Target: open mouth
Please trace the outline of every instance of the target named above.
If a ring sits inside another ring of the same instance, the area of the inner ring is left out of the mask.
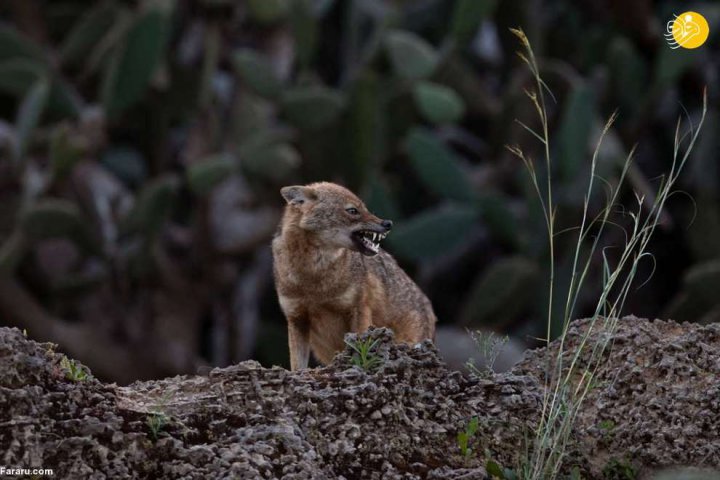
[[[384,239],[387,235],[387,233],[381,233],[365,230],[352,232],[352,238],[358,249],[361,253],[367,256],[373,256],[379,253],[380,245],[380,241]]]

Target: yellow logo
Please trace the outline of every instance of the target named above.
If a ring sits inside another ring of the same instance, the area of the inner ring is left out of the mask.
[[[683,48],[690,49],[697,48],[704,44],[709,35],[709,26],[707,20],[699,13],[692,11],[688,11],[676,16],[667,23],[665,37],[671,49]]]

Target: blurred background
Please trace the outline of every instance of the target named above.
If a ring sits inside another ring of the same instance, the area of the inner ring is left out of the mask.
[[[708,87],[709,108],[706,126],[680,182],[685,195],[674,196],[649,249],[656,256],[637,277],[642,285],[627,302],[626,313],[699,322],[720,321],[720,137],[718,117],[720,3],[716,2],[521,0],[154,0],[143,1],[3,0],[0,9],[0,325],[24,328],[32,339],[59,343],[59,349],[87,364],[98,377],[123,383],[256,359],[266,365],[288,365],[285,321],[276,302],[269,245],[283,208],[280,186],[323,180],[337,181],[355,190],[380,217],[393,219],[396,226],[384,245],[429,295],[439,316],[439,348],[460,363],[474,352],[466,328],[511,335],[515,352],[545,335],[549,245],[542,213],[524,165],[504,147],[518,144],[535,159],[541,159],[541,144],[514,120],[538,127],[534,109],[522,90],[534,87],[528,69],[514,53],[522,47],[508,29],[521,26],[530,39],[555,100],[549,100],[558,231],[579,224],[590,156],[605,120],[618,108],[619,118],[600,151],[599,171],[610,184],[616,182],[627,153],[637,143],[637,154],[621,199],[634,206],[634,190],[650,197],[671,165],[677,118],[699,119],[703,87]],[[710,23],[710,38],[702,48],[670,50],[663,37],[668,19],[689,9],[702,13]],[[558,290],[567,288],[574,237],[571,232],[558,237]],[[596,303],[601,271],[594,269],[576,316],[588,315]],[[602,245],[623,244],[623,231],[611,228]]]

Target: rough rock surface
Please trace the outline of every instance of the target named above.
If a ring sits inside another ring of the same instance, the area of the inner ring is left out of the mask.
[[[612,337],[611,346],[603,355],[603,368],[596,377],[597,387],[590,390],[583,407],[583,412],[576,427],[576,439],[585,456],[596,472],[606,471],[614,465],[627,465],[640,472],[642,467],[683,465],[720,467],[720,324],[703,325],[659,320],[649,321],[629,316],[622,319]],[[550,348],[530,351],[513,372],[544,378],[543,366],[557,355],[557,341]],[[569,329],[564,357],[567,365],[591,322],[587,319],[574,322]],[[600,335],[607,335],[600,328],[590,334],[588,343],[592,345]],[[580,357],[580,365],[587,364],[589,352]]]
[[[384,361],[370,374],[352,365],[350,352],[344,352],[328,367],[294,373],[278,368],[267,369],[252,361],[213,371],[207,376],[185,376],[118,387],[93,380],[69,381],[52,346],[27,340],[17,329],[0,329],[0,450],[3,466],[55,468],[56,478],[114,478],[473,479],[485,478],[486,451],[502,465],[516,469],[541,410],[543,367],[549,350],[530,351],[526,360],[511,373],[484,378],[468,378],[445,367],[431,343],[414,347],[392,344],[390,332],[380,329],[365,334],[380,339],[376,352]],[[608,464],[625,462],[641,473],[673,465],[720,467],[720,326],[685,325],[627,317],[620,322],[599,387],[592,391],[575,433],[574,455],[586,478],[605,478]],[[457,435],[474,415],[479,418],[479,429],[471,444],[473,453],[464,458],[458,449]],[[581,321],[573,325],[568,339],[571,349],[587,322]],[[612,432],[598,426],[603,419],[613,421]]]

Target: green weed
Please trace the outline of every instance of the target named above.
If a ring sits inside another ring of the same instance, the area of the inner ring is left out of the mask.
[[[508,336],[499,336],[493,332],[474,331],[469,333],[480,352],[483,362],[483,366],[478,368],[473,358],[469,359],[466,363],[466,367],[472,374],[480,376],[488,376],[494,372],[494,365],[499,355],[508,341]]]
[[[157,441],[159,435],[171,421],[171,417],[165,413],[166,407],[172,396],[172,392],[165,392],[159,400],[158,404],[149,412],[146,420],[146,424],[150,430],[150,434],[154,441]]]
[[[88,378],[88,374],[84,367],[80,364],[73,360],[68,358],[67,356],[63,356],[60,363],[61,368],[64,370],[67,379],[71,380],[75,382],[80,382],[85,380]]]
[[[354,352],[351,359],[352,364],[366,371],[371,372],[378,368],[382,363],[382,358],[374,351],[380,339],[365,338],[352,341],[345,340],[345,342]]]
[[[608,462],[608,463],[603,469],[603,478],[610,480],[634,480],[638,478],[638,473],[634,466],[626,459],[621,460],[613,459]]]
[[[155,411],[150,413],[149,412],[146,422],[153,440],[157,441],[159,433],[162,431],[169,422],[169,417],[163,412]]]
[[[508,480],[518,480],[517,474],[511,469],[503,467],[498,463],[490,458],[486,463],[485,467],[487,472],[491,479]]]
[[[473,451],[470,446],[471,441],[477,432],[479,424],[479,420],[478,417],[473,417],[467,424],[464,431],[459,432],[457,436],[457,441],[461,454],[465,459],[469,458]]]

